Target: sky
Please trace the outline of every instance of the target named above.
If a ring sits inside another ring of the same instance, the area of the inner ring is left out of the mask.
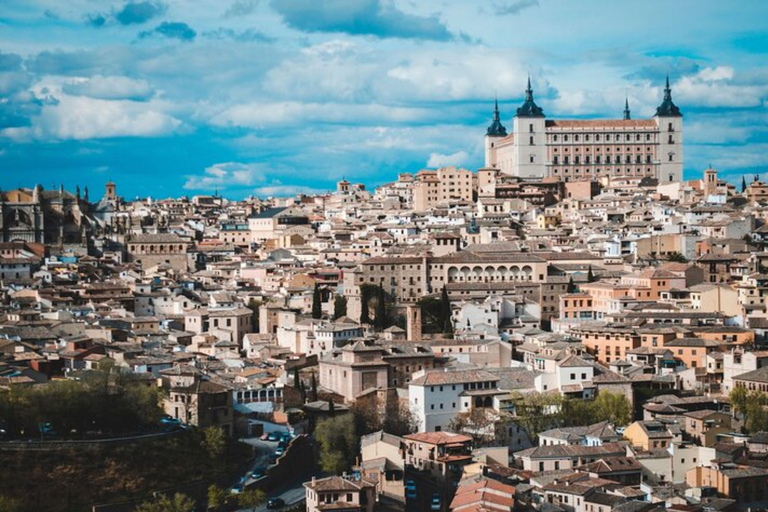
[[[683,112],[685,176],[694,179],[710,164],[733,182],[768,170],[768,2],[757,0],[734,2],[702,0],[490,0],[482,2],[425,0],[2,0],[0,4],[0,188],[43,186],[88,187],[92,201],[102,195],[106,181],[114,180],[122,197],[175,197],[218,192],[230,198],[279,196],[327,191],[342,177],[371,187],[397,179],[397,173],[449,165],[477,169],[483,165],[483,135],[491,118],[494,98],[498,96],[503,122],[509,129],[530,75],[537,102],[551,118],[620,117],[627,96],[634,118],[650,117],[661,100],[665,75],[670,77],[674,100]]]

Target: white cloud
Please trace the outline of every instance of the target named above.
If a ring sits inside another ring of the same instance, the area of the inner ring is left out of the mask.
[[[317,194],[321,194],[328,191],[305,186],[293,185],[268,185],[270,186],[259,187],[253,190],[254,195],[261,197],[282,197],[293,196],[299,194],[304,194],[308,195]]]
[[[213,117],[212,122],[217,125],[256,128],[279,125],[286,126],[308,123],[352,123],[350,124],[385,122],[405,123],[426,119],[431,113],[430,109],[401,107],[392,107],[375,104],[364,105],[356,104],[281,102],[275,103],[249,103],[234,106]]]
[[[143,79],[134,79],[123,76],[108,76],[96,75],[89,78],[76,78],[63,85],[63,91],[68,94],[72,95],[87,96],[93,98],[111,100],[117,99],[138,100],[145,100],[150,98],[154,95],[154,91],[148,82]]]
[[[713,108],[718,107],[743,108],[761,106],[764,97],[768,94],[768,85],[763,84],[755,85],[743,85],[738,83],[733,68],[722,66],[713,68],[706,68],[691,76],[683,77],[673,85],[673,93],[678,104],[689,105]]]
[[[236,162],[224,162],[215,164],[205,169],[201,175],[193,175],[187,176],[187,180],[184,185],[184,189],[191,190],[212,190],[218,188],[222,190],[229,188],[238,188],[250,186],[258,182],[264,182],[266,178],[263,166],[256,164],[248,164]]]
[[[468,163],[470,159],[469,154],[464,151],[459,151],[448,155],[436,153],[431,153],[426,165],[429,168],[433,168],[448,167],[452,166],[459,167]]]

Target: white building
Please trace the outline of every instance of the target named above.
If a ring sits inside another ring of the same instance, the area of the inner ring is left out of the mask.
[[[504,393],[498,389],[499,378],[484,370],[445,370],[442,371],[417,372],[409,385],[409,397],[410,407],[416,417],[420,432],[442,431],[447,429],[451,421],[458,413],[469,412],[475,408],[493,408],[497,401],[493,398]]]
[[[501,122],[497,103],[494,111],[492,124],[488,127],[485,138],[485,167],[499,169],[501,173],[526,178],[554,177],[562,181],[592,180],[607,177],[656,178],[662,183],[682,181],[683,159],[683,122],[679,108],[673,102],[668,78],[665,89],[663,100],[652,119],[632,119],[627,101],[622,119],[561,120],[547,119],[542,109],[535,103],[529,78],[524,104],[517,109],[513,122],[513,132],[508,134]]]

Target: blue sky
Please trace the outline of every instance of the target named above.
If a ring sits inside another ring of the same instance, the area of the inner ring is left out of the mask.
[[[69,188],[88,186],[93,198],[101,195],[105,181],[116,180],[120,195],[163,197],[209,193],[217,189],[231,198],[329,190],[341,176],[372,186],[395,179],[397,173],[450,164],[476,169],[483,164],[482,137],[490,118],[494,94],[498,94],[504,123],[509,126],[530,74],[538,102],[549,117],[619,117],[627,94],[634,117],[650,116],[661,98],[664,75],[670,74],[674,99],[684,112],[686,176],[694,177],[710,163],[735,182],[741,174],[768,171],[768,1],[727,2],[700,0],[655,1],[491,0],[487,2],[417,0],[2,0],[0,24],[0,188],[64,183]]]

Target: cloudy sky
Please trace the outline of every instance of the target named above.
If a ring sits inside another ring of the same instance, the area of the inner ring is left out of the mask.
[[[373,186],[396,178],[397,173],[444,165],[459,165],[474,169],[483,164],[482,137],[490,118],[494,94],[498,94],[504,123],[510,127],[513,109],[520,103],[527,75],[531,76],[538,101],[549,117],[619,117],[627,95],[634,117],[650,116],[661,98],[664,76],[669,73],[674,99],[685,115],[685,176],[694,177],[710,163],[734,180],[743,173],[768,172],[768,3],[763,0],[732,2],[697,0],[658,1],[492,0],[480,2],[433,0],[1,0],[0,31],[0,188],[42,185],[89,186],[92,198],[101,195],[105,181],[116,180],[120,195],[163,197],[219,191],[230,197],[281,195],[330,189],[341,176]]]

